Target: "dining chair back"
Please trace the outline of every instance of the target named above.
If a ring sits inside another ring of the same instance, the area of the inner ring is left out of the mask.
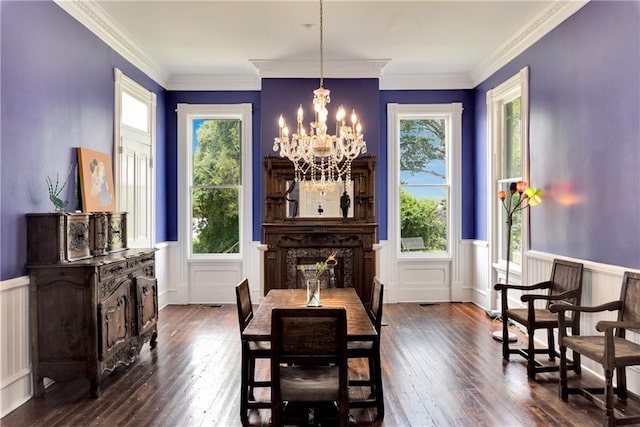
[[[312,406],[322,402],[334,402],[338,408],[338,425],[346,426],[348,422],[347,339],[346,308],[273,308],[272,313],[271,335],[272,339],[271,362],[272,394],[272,425],[277,426],[283,425],[283,409],[286,403],[303,402]]]
[[[369,396],[365,399],[350,399],[350,408],[364,408],[375,407],[377,412],[377,417],[381,419],[384,415],[384,407],[380,350],[382,326],[383,306],[384,286],[378,278],[374,277],[372,285],[372,289],[369,307],[367,311],[371,321],[377,333],[375,339],[367,341],[353,341],[348,343],[347,351],[349,359],[367,359],[368,367],[368,378],[364,379],[349,379],[349,386],[362,386],[370,388]]]
[[[259,401],[255,399],[254,392],[254,388],[259,387],[271,387],[271,380],[257,381],[255,379],[256,359],[270,359],[270,343],[266,341],[249,341],[242,339],[242,333],[249,323],[253,318],[253,310],[248,279],[244,278],[235,288],[239,327],[240,331],[242,351],[241,360],[241,401],[240,408],[241,420],[245,422],[248,420],[248,413],[249,409],[270,408],[270,401],[266,400]]]

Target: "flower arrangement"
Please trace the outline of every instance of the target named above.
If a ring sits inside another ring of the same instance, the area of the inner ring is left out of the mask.
[[[511,249],[511,231],[513,223],[513,218],[516,213],[532,206],[539,205],[542,201],[542,193],[541,189],[535,189],[529,186],[526,181],[518,181],[520,182],[510,184],[509,191],[510,195],[508,197],[506,191],[502,190],[497,193],[498,197],[501,201],[507,215],[506,221],[508,234],[507,239],[507,256],[506,275],[505,282],[508,283],[509,279],[509,269]]]
[[[527,182],[523,181],[519,181],[518,183],[510,183],[510,197],[507,198],[507,194],[504,190],[498,191],[498,198],[501,200],[507,214],[507,223],[510,227],[512,225],[513,217],[515,213],[531,206],[535,206],[541,203],[542,193],[540,189],[536,189],[528,186]]]
[[[299,265],[298,269],[302,272],[306,279],[307,289],[307,306],[321,306],[319,294],[320,288],[320,279],[323,274],[329,267],[337,264],[337,251],[329,253],[325,261],[315,263],[315,269],[304,265]]]

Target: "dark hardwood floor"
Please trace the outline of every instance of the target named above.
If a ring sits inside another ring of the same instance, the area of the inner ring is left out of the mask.
[[[488,318],[482,310],[471,304],[450,304],[422,305],[405,303],[385,305],[381,351],[386,413],[383,420],[374,420],[374,410],[364,409],[351,411],[358,425],[365,426],[596,426],[601,425],[601,411],[580,396],[571,396],[567,404],[557,397],[557,373],[539,374],[537,381],[528,381],[524,359],[514,355],[509,363],[502,362],[500,343],[492,339],[491,332],[498,329],[500,324]],[[240,426],[239,409],[240,347],[236,307],[232,305],[216,306],[168,306],[160,314],[158,346],[154,351],[146,345],[137,361],[128,368],[119,368],[105,379],[99,399],[89,398],[89,381],[82,379],[50,386],[43,398],[32,399],[0,420],[1,427],[48,426]],[[270,417],[269,410],[251,412],[250,425],[268,425]],[[352,375],[359,375],[365,370],[362,364],[354,363]],[[365,389],[353,389],[352,394],[364,394]],[[262,374],[266,374],[268,366],[259,365]],[[583,380],[589,379],[585,372]]]

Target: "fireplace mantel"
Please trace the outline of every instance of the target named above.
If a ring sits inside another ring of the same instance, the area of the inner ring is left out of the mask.
[[[262,242],[267,246],[264,255],[264,294],[275,288],[294,288],[300,285],[296,279],[296,265],[323,260],[331,252],[338,251],[339,275],[337,286],[354,287],[363,302],[368,303],[372,282],[376,271],[374,245],[377,241],[377,224],[374,219],[374,174],[375,158],[371,156],[356,159],[352,164],[353,198],[352,202],[353,214],[347,218],[312,218],[288,217],[286,206],[289,183],[293,180],[293,166],[288,160],[267,156],[264,163],[265,169],[265,221],[262,225]]]

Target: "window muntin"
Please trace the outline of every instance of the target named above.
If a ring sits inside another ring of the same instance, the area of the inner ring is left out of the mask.
[[[447,117],[432,116],[434,117],[406,117],[399,120],[399,197],[401,252],[442,253],[448,253],[449,215],[449,182],[447,136]]]
[[[240,253],[241,248],[240,241],[241,231],[240,214],[242,190],[242,123],[241,119],[231,118],[198,117],[190,119],[190,128],[192,132],[191,175],[190,193],[191,197],[191,254],[227,254]]]

